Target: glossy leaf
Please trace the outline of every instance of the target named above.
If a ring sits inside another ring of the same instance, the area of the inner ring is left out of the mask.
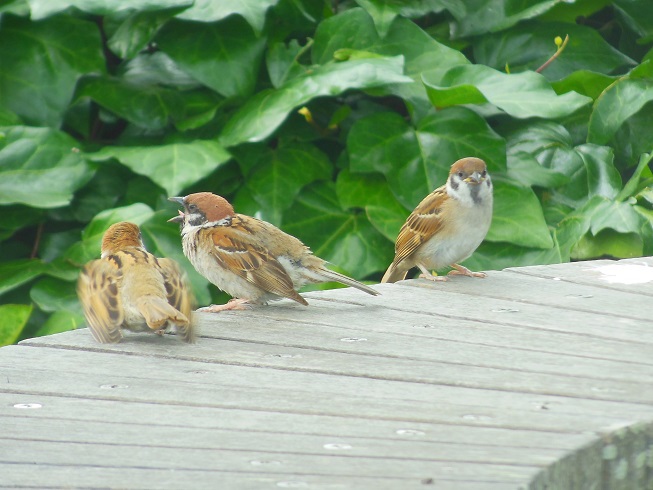
[[[452,33],[454,37],[478,36],[490,32],[496,32],[510,27],[522,20],[536,17],[550,10],[560,0],[535,0],[526,2],[507,0],[468,0],[464,1],[465,11],[454,13],[457,21],[452,26]]]
[[[72,199],[74,192],[89,181],[93,174],[93,170],[81,155],[78,147],[79,143],[67,134],[51,129],[17,126],[0,129],[5,137],[0,139],[0,204],[22,203],[36,208],[53,208],[68,205]]]
[[[430,192],[446,182],[450,167],[456,160],[468,156],[474,156],[484,159],[488,164],[491,172],[505,169],[505,141],[492,131],[484,120],[472,111],[462,108],[451,108],[426,117],[414,128],[395,113],[378,113],[359,120],[351,129],[348,139],[348,150],[352,172],[380,172],[384,174],[396,198],[408,209],[412,209]]]
[[[182,98],[178,91],[154,85],[146,86],[121,79],[104,77],[87,77],[80,83],[77,97],[89,97],[106,109],[138,126],[152,130],[159,130],[168,126],[173,120],[182,118],[183,112]]]
[[[494,203],[492,223],[485,240],[496,242],[507,242],[518,246],[547,249],[553,247],[553,242],[543,215],[541,206],[534,192],[529,187],[522,187],[510,182],[499,179],[494,179]],[[514,203],[519,203],[518,207]]]
[[[349,213],[343,210],[338,201],[334,184],[312,184],[301,192],[295,203],[286,214],[287,220],[283,230],[303,240],[312,250],[317,255],[340,268],[353,277],[360,279],[387,266],[393,255],[391,243],[376,230],[363,214]]]
[[[534,265],[539,265],[559,263],[564,261],[557,246],[546,249],[530,248],[518,246],[507,242],[492,242],[486,241],[467,259],[462,264],[474,271],[495,270],[502,270],[509,267],[516,267]]]
[[[402,75],[403,59],[397,56],[396,58],[355,60],[329,64],[315,69],[312,73],[292,80],[279,89],[260,92],[247,103],[230,119],[220,137],[220,141],[227,147],[246,142],[256,142],[261,141],[271,134],[284,120],[290,111],[314,98],[321,96],[335,96],[348,89],[364,89],[383,86],[390,83],[402,83],[411,82],[411,79]]]
[[[595,100],[600,96],[603,91],[615,81],[617,77],[602,74],[584,70],[580,70],[572,73],[565,78],[552,83],[552,86],[556,93],[561,94],[572,91],[589,97]]]
[[[624,66],[633,66],[636,62],[612,46],[594,29],[580,25],[558,22],[542,22],[533,21],[521,23],[509,30],[482,36],[474,46],[474,57],[477,62],[502,71],[507,64],[510,68],[511,73],[521,72],[527,70],[535,70],[545,63],[555,52],[557,48],[553,41],[556,36],[563,38],[568,34],[569,40],[562,54],[541,73],[549,80],[558,80],[580,70],[584,70],[604,74],[609,74]]]
[[[409,214],[408,210],[395,199],[386,180],[381,175],[371,174],[354,174],[347,170],[343,170],[339,173],[336,184],[336,190],[339,201],[343,209],[352,211],[358,208],[365,209],[367,217],[377,230],[393,243],[396,239],[399,231]]]
[[[609,142],[617,131],[625,121],[639,111],[645,104],[653,99],[653,62],[649,61],[639,66],[628,75],[618,80],[608,88],[596,102],[589,123],[588,141],[597,144],[605,144]]]
[[[266,219],[278,226],[281,225],[283,213],[291,206],[295,198],[303,187],[317,180],[325,180],[331,178],[332,166],[326,155],[313,146],[306,144],[296,144],[280,147],[264,155],[262,160],[253,172],[248,176],[247,185],[253,197],[262,208],[266,210]]]
[[[38,281],[30,290],[30,297],[35,304],[43,311],[47,312],[66,311],[74,313],[81,316],[83,313],[76,294],[76,282],[65,281],[51,277],[47,277]]]
[[[0,347],[6,345],[12,344],[17,341],[31,314],[33,309],[32,305],[12,304],[0,305]]]
[[[428,95],[434,106],[443,107],[465,104],[481,104],[489,102],[512,116],[518,118],[540,117],[557,118],[571,114],[591,102],[590,98],[573,92],[557,95],[543,76],[534,72],[525,72],[514,74],[505,74],[482,65],[457,66],[448,71],[440,81],[432,81],[428,75],[423,76]]]
[[[37,259],[22,259],[9,262],[0,262],[0,295],[12,290],[24,284],[41,275],[45,269],[45,264],[41,261]]]
[[[55,127],[59,127],[75,91],[75,84],[82,75],[88,73],[102,73],[104,69],[104,60],[102,54],[100,36],[96,24],[72,17],[59,17],[36,23],[25,19],[14,17],[4,17],[0,31],[0,58],[2,65],[0,72],[0,108],[12,111],[29,124]]]
[[[31,18],[34,20],[39,20],[53,15],[72,7],[90,13],[101,15],[111,14],[115,12],[123,12],[132,10],[145,11],[162,10],[177,7],[187,7],[193,4],[193,0],[143,0],[136,2],[129,0],[26,0],[29,4],[31,12]]]
[[[149,177],[171,196],[176,195],[185,188],[210,174],[231,158],[229,153],[217,142],[205,140],[197,140],[189,143],[174,143],[158,146],[129,147],[107,146],[99,152],[89,155],[93,160],[103,161],[113,157],[136,173]]]
[[[246,97],[252,93],[261,62],[265,45],[265,38],[256,36],[249,26],[238,15],[214,24],[176,21],[167,23],[159,32],[155,39],[160,48],[166,53],[184,70],[194,78],[225,97]]]
[[[221,20],[234,14],[244,17],[254,30],[259,33],[263,30],[267,10],[272,6],[277,4],[279,0],[222,0],[218,1],[206,0],[195,0],[194,5],[190,8],[177,16],[182,19],[203,22],[213,22]]]
[[[634,1],[630,0],[614,0],[614,6],[628,26],[641,37],[638,42],[642,44],[650,43],[653,39],[653,15],[650,8],[650,4],[645,0]]]
[[[69,311],[57,311],[52,314],[34,334],[35,337],[50,335],[84,327],[85,320],[83,315],[73,313]]]
[[[434,82],[439,81],[447,70],[455,66],[470,64],[463,54],[436,41],[414,23],[400,17],[396,18],[385,37],[381,39],[376,31],[372,18],[362,9],[351,9],[323,21],[318,27],[312,52],[313,62],[323,64],[333,60],[336,51],[344,49],[367,51],[387,56],[403,56],[405,60],[405,74],[412,78],[415,82],[392,85],[386,89],[406,101],[411,112],[419,119],[427,113],[429,108],[428,99],[421,77],[426,76]]]

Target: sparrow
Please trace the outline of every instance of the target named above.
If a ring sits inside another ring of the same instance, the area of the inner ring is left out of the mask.
[[[484,273],[471,271],[457,263],[471,255],[481,243],[485,237],[491,224],[493,203],[493,186],[484,161],[478,158],[468,157],[457,161],[452,165],[446,184],[438,188],[424,198],[407,219],[400,231],[396,241],[394,259],[382,279],[382,283],[394,282],[404,279],[411,268],[418,267],[422,273],[420,277],[435,281],[446,281],[447,276],[433,276],[429,270],[439,270],[450,265],[454,270],[448,273],[476,277],[486,277]]]
[[[121,329],[136,331],[152,331],[162,335],[167,329],[174,328],[183,341],[194,342],[195,334],[191,316],[193,297],[185,275],[174,260],[162,258],[157,258],[145,250],[139,226],[128,222],[120,222],[109,227],[103,235],[100,259],[89,262],[82,270],[78,279],[77,292],[93,337],[100,343],[117,343],[123,338]]]
[[[201,192],[182,197],[172,197],[168,199],[184,207],[184,211],[167,221],[180,223],[183,251],[197,271],[213,284],[233,297],[226,305],[214,305],[200,310],[214,312],[236,309],[244,309],[246,305],[265,304],[271,300],[287,298],[304,305],[309,304],[296,290],[307,284],[334,281],[353,287],[372,295],[379,295],[377,291],[351,278],[328,269],[324,260],[316,256],[298,239],[282,231],[274,225],[256,218],[235,213],[231,204],[223,197],[207,192]]]

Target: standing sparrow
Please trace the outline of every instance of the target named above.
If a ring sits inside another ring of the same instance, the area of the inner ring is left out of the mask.
[[[214,312],[230,309],[242,309],[244,304],[264,304],[269,301],[286,297],[304,305],[309,303],[295,291],[306,284],[335,281],[357,288],[369,294],[378,295],[377,291],[355,280],[326,268],[326,262],[313,254],[299,239],[285,233],[270,223],[248,216],[236,214],[230,203],[223,197],[206,192],[201,192],[182,197],[172,197],[168,199],[184,207],[184,212],[168,221],[181,223],[183,251],[198,272],[219,288],[234,297],[225,305],[213,305],[202,310]]]
[[[485,277],[485,273],[476,273],[456,263],[468,258],[481,243],[487,234],[492,218],[493,197],[491,180],[484,161],[478,158],[468,157],[457,161],[452,165],[446,184],[438,188],[424,198],[407,219],[400,231],[395,246],[395,258],[382,279],[382,283],[393,282],[405,279],[408,271],[416,265],[422,272],[421,277],[432,280],[446,280],[446,277],[432,275],[430,270],[438,270],[451,265],[454,269],[448,274],[458,274],[473,277]]]
[[[184,341],[193,343],[195,334],[191,318],[193,298],[185,276],[176,262],[163,258],[159,259],[145,250],[138,225],[127,222],[120,222],[109,227],[102,238],[101,259],[90,262],[83,268],[78,280],[77,293],[84,310],[88,325],[95,339],[102,343],[116,343],[122,339],[122,328],[134,331],[153,331],[162,335],[168,327],[174,327]]]

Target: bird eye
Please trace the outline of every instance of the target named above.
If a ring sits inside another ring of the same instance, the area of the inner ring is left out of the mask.
[[[487,173],[487,172],[488,171],[484,170],[481,175],[483,176],[481,177],[486,177]]]
[[[197,210],[197,206],[194,204],[190,204],[188,208],[189,210],[189,211],[193,212]]]
[[[464,177],[464,173],[462,171],[457,173],[458,177],[462,179]]]

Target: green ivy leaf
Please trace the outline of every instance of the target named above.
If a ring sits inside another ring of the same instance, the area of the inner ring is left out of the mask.
[[[375,229],[363,214],[347,213],[341,207],[336,196],[335,187],[332,183],[315,183],[302,191],[294,204],[286,213],[284,217],[285,222],[284,231],[301,239],[312,249],[315,254],[340,268],[353,277],[360,279],[387,266],[393,255],[391,243]]]
[[[12,344],[17,341],[31,314],[33,308],[31,305],[11,304],[0,306],[0,347]]]
[[[588,142],[599,144],[605,144],[609,142],[624,122],[639,111],[645,104],[653,99],[653,62],[649,61],[637,67],[627,75],[619,79],[606,89],[596,102],[589,121]]]
[[[162,10],[177,7],[186,7],[193,4],[193,0],[148,0],[144,2],[134,2],[130,0],[26,0],[29,4],[31,12],[31,19],[36,20],[43,19],[73,7],[86,12],[99,15],[109,15],[118,12],[135,11],[147,11]]]
[[[605,75],[585,70],[580,70],[572,73],[565,78],[551,83],[557,94],[561,94],[573,91],[596,100],[606,88],[610,86],[618,77]]]
[[[373,174],[354,174],[347,170],[343,170],[337,175],[336,190],[341,207],[346,210],[365,209],[368,218],[375,228],[389,240],[394,243],[401,227],[404,223],[409,214],[408,210],[395,199],[386,180],[381,175]]]
[[[413,83],[403,83],[389,86],[385,89],[404,100],[417,121],[426,115],[430,105],[422,80],[424,75],[434,82],[440,80],[447,70],[455,66],[470,64],[463,54],[436,41],[414,23],[400,17],[395,19],[383,40],[378,36],[371,17],[363,9],[356,9],[347,10],[320,23],[315,34],[315,41],[312,52],[313,62],[323,64],[333,60],[336,51],[344,49],[367,51],[390,57],[402,55],[405,59],[405,74],[414,79]]]
[[[494,206],[492,223],[485,240],[496,242],[505,242],[524,247],[550,249],[554,244],[545,221],[541,206],[534,192],[528,187],[522,187],[506,181],[494,178],[493,182],[494,186]],[[514,203],[519,203],[518,207]]]
[[[555,37],[569,35],[569,40],[562,54],[541,73],[549,80],[558,80],[582,69],[603,74],[611,74],[621,67],[636,65],[633,60],[613,47],[594,29],[573,23],[528,21],[502,32],[481,36],[478,43],[474,43],[474,58],[477,63],[487,65],[500,71],[508,64],[512,73],[537,69],[553,55],[557,48],[553,41]]]
[[[557,118],[569,115],[591,102],[590,98],[573,92],[557,95],[543,76],[534,72],[525,72],[514,74],[506,74],[482,65],[457,66],[448,71],[440,81],[435,82],[426,75],[422,76],[431,102],[437,107],[447,107],[455,105],[491,103],[515,118],[543,117],[548,118]]]
[[[511,243],[499,242],[490,242],[486,241],[467,259],[462,264],[474,271],[493,270],[501,270],[510,267],[516,267],[559,263],[563,261],[560,251],[557,245],[547,249],[532,248],[522,247]]]
[[[104,77],[85,77],[80,83],[78,88],[77,97],[89,97],[106,109],[138,126],[152,130],[159,130],[168,126],[172,120],[177,120],[183,117],[184,108],[181,94],[176,90],[166,88],[156,85],[147,85],[136,83],[123,79]]]
[[[537,186],[547,188],[555,188],[565,184],[570,181],[569,177],[557,171],[542,166],[531,154],[521,151],[509,152],[507,160],[508,174],[511,178],[525,186]]]
[[[277,4],[279,0],[221,0],[218,2],[211,0],[195,0],[194,5],[190,8],[177,16],[182,19],[200,22],[212,22],[219,21],[232,15],[237,14],[245,18],[257,34],[263,30],[267,10],[272,6]]]
[[[86,227],[82,233],[82,240],[76,243],[65,252],[64,257],[67,260],[78,266],[82,266],[89,261],[100,257],[101,240],[104,233],[112,224],[123,221],[127,221],[140,225],[146,221],[153,215],[153,211],[150,207],[139,203],[133,205],[106,210],[96,215]]]
[[[643,241],[641,236],[636,233],[629,233],[623,234],[610,229],[606,229],[595,235],[585,234],[572,249],[571,254],[576,260],[590,260],[607,256],[618,258],[626,258],[641,257],[643,254]]]
[[[610,148],[588,144],[572,147],[571,139],[565,128],[552,122],[538,121],[518,128],[507,135],[509,154],[524,152],[531,154],[543,167],[569,177],[569,182],[552,190],[553,199],[557,202],[574,207],[582,206],[592,196],[598,195],[614,199],[621,188],[621,178],[613,163],[614,155]]]
[[[415,129],[395,113],[377,113],[357,121],[350,131],[347,144],[352,172],[380,172],[384,174],[396,198],[408,209],[413,209],[428,193],[445,183],[451,166],[458,159],[469,156],[474,156],[484,159],[488,164],[491,172],[502,171],[506,169],[505,154],[505,142],[487,124],[485,120],[469,109],[461,108],[452,108],[424,117]]]
[[[264,51],[266,39],[262,37],[257,37],[243,19],[236,15],[215,24],[175,21],[169,22],[160,30],[155,39],[160,48],[172,58],[180,67],[194,78],[225,97],[247,97],[253,92]]]
[[[403,59],[399,57],[387,59],[375,59],[355,60],[329,64],[315,69],[312,73],[294,79],[275,90],[265,90],[257,94],[248,102],[229,120],[220,137],[222,144],[227,147],[246,142],[256,142],[264,140],[284,121],[290,111],[314,98],[321,96],[335,96],[346,90],[353,89],[364,89],[383,86],[387,84],[411,82],[409,78],[402,75]]]
[[[557,4],[560,0],[537,0],[525,2],[519,1],[495,0],[467,0],[463,3],[465,8],[462,12],[458,11],[451,12],[456,16],[456,20],[451,27],[453,38],[472,36],[478,36],[490,32],[496,32],[509,28],[523,20],[536,17],[548,11]]]
[[[278,226],[281,224],[283,213],[291,206],[300,190],[313,181],[331,178],[332,165],[327,156],[312,145],[297,143],[271,150],[264,155],[262,163],[256,167],[247,179],[247,185],[253,197],[261,207],[266,210],[266,219]]]
[[[45,265],[42,261],[35,259],[22,259],[9,262],[0,262],[0,295],[12,290],[24,284],[41,275],[45,269]]]
[[[5,137],[0,139],[0,204],[20,203],[37,208],[53,208],[68,205],[73,197],[73,193],[91,179],[93,172],[91,168],[80,154],[78,147],[79,143],[65,133],[52,129],[17,126],[2,128]]]
[[[173,143],[157,146],[127,147],[107,146],[95,154],[88,155],[92,160],[100,161],[115,158],[136,173],[148,177],[165,190],[171,196],[176,195],[182,190],[213,172],[231,158],[230,154],[217,142],[206,140],[196,140],[189,143]]]
[[[51,277],[47,277],[38,281],[30,290],[30,297],[41,310],[46,312],[67,311],[81,316],[83,313],[76,294],[76,283]]]
[[[105,69],[102,55],[100,34],[95,24],[72,17],[61,16],[41,22],[31,22],[27,19],[12,17],[3,17],[0,32],[0,58],[2,65],[0,72],[0,108],[12,111],[29,124],[54,127],[59,127],[74,93],[76,81],[85,73],[103,73]]]
[[[651,13],[650,4],[645,1],[619,0],[615,0],[613,3],[616,10],[627,25],[640,36],[641,36],[637,43],[644,44],[650,43],[653,39],[653,16]]]
[[[50,315],[43,325],[34,333],[34,337],[37,337],[65,332],[79,328],[83,326],[85,322],[84,316],[67,311],[58,311]]]

